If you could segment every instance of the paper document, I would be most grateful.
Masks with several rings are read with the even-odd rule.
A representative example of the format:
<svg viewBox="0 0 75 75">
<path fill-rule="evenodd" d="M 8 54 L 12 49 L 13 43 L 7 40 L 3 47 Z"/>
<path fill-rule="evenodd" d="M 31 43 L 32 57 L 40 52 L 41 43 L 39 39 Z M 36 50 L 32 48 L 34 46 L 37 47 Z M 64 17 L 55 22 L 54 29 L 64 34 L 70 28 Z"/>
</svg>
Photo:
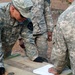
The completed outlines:
<svg viewBox="0 0 75 75">
<path fill-rule="evenodd" d="M 48 69 L 54 66 L 51 64 L 47 64 L 49 65 L 46 65 L 42 67 L 38 68 L 34 70 L 33 69 L 33 73 L 41 75 L 55 75 L 53 74 L 48 72 Z"/>
</svg>

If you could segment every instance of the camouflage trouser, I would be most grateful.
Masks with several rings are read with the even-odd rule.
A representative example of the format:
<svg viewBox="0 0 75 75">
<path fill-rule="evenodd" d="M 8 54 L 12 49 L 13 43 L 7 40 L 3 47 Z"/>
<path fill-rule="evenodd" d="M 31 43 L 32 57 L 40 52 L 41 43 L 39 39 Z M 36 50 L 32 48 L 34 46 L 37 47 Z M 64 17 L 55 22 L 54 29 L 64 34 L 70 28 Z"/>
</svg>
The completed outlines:
<svg viewBox="0 0 75 75">
<path fill-rule="evenodd" d="M 48 47 L 47 38 L 47 36 L 48 38 L 47 33 L 45 33 L 41 35 L 37 35 L 35 40 L 37 47 L 39 56 L 46 58 L 47 58 L 47 53 Z"/>
</svg>

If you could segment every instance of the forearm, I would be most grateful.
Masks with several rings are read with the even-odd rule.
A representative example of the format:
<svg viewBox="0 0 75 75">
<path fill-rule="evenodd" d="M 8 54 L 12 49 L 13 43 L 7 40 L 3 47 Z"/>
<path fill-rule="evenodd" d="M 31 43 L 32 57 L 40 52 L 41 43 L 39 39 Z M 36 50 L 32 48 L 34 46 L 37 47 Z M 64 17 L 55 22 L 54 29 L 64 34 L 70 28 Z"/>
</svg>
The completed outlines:
<svg viewBox="0 0 75 75">
<path fill-rule="evenodd" d="M 54 26 L 52 16 L 50 8 L 50 5 L 49 0 L 45 0 L 45 19 L 48 31 L 52 32 L 54 28 Z"/>
<path fill-rule="evenodd" d="M 52 49 L 52 54 L 51 54 L 51 63 L 54 64 L 54 67 L 57 70 L 58 73 L 61 73 L 65 66 L 65 63 L 66 63 L 65 57 L 66 58 L 66 56 L 65 53 L 61 53 L 61 51 L 60 52 L 57 51 L 57 52 Z M 56 50 L 56 49 L 55 50 Z M 57 49 L 58 50 L 58 49 Z M 53 51 L 54 51 L 54 52 Z"/>
<path fill-rule="evenodd" d="M 33 38 L 33 36 L 32 31 L 28 31 L 26 34 L 25 36 L 25 34 L 22 36 L 24 41 L 24 44 L 25 48 L 24 48 L 26 52 L 26 55 L 31 59 L 29 60 L 33 60 L 38 57 L 38 53 L 37 48 L 35 44 L 35 38 Z"/>
<path fill-rule="evenodd" d="M 38 57 L 38 53 L 37 49 L 35 45 L 29 42 L 26 42 L 25 46 L 26 54 L 31 60 L 33 60 L 37 58 Z"/>
<path fill-rule="evenodd" d="M 57 25 L 54 30 L 53 33 L 53 37 L 52 35 L 53 42 L 52 40 L 53 44 L 53 47 L 51 55 L 51 61 L 54 65 L 55 69 L 59 72 L 61 72 L 65 66 L 66 56 L 66 50 L 67 50 L 65 42 L 64 37 L 59 25 Z"/>
</svg>

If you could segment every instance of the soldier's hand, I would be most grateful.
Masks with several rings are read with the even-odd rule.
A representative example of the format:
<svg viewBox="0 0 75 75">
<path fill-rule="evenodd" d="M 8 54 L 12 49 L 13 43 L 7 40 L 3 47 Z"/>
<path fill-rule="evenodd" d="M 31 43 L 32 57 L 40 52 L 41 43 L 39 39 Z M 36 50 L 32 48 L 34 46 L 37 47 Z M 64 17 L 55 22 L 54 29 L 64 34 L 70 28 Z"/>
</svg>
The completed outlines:
<svg viewBox="0 0 75 75">
<path fill-rule="evenodd" d="M 53 73 L 55 75 L 59 75 L 57 71 L 56 72 L 55 68 L 51 67 L 53 68 L 49 68 L 48 71 L 49 73 Z"/>
<path fill-rule="evenodd" d="M 4 75 L 5 73 L 5 68 L 4 67 L 0 67 L 0 75 Z"/>
<path fill-rule="evenodd" d="M 48 33 L 48 41 L 52 41 L 52 32 L 48 32 L 47 35 Z"/>
<path fill-rule="evenodd" d="M 22 38 L 19 39 L 19 44 L 21 48 L 25 48 L 25 46 Z"/>
<path fill-rule="evenodd" d="M 42 57 L 38 57 L 33 61 L 36 62 L 42 62 L 40 63 L 44 62 L 48 62 L 48 60 Z"/>
</svg>

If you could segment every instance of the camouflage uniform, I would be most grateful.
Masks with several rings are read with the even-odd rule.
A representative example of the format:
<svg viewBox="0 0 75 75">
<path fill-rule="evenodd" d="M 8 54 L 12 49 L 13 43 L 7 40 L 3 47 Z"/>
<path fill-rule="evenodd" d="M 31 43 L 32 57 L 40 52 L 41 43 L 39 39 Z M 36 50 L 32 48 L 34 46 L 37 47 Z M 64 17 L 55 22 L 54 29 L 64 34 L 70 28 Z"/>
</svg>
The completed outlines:
<svg viewBox="0 0 75 75">
<path fill-rule="evenodd" d="M 10 2 L 8 5 L 2 8 L 0 8 L 0 34 L 1 32 L 0 37 L 0 67 L 3 66 L 2 59 L 3 61 L 3 50 L 6 51 L 8 50 L 9 54 L 11 50 L 11 49 L 16 41 L 18 38 L 19 40 L 19 36 L 21 36 L 24 40 L 25 46 L 25 50 L 28 57 L 32 60 L 34 60 L 37 56 L 38 58 L 38 55 L 37 48 L 36 48 L 33 36 L 31 27 L 29 27 L 32 25 L 29 23 L 32 23 L 28 20 L 30 19 L 25 20 L 23 24 L 20 23 L 14 19 L 10 17 L 9 9 L 10 5 Z M 29 25 L 30 24 L 30 26 L 27 25 Z"/>
<path fill-rule="evenodd" d="M 68 58 L 67 60 L 68 56 L 70 60 L 70 63 L 73 75 L 75 75 L 75 0 L 71 5 L 71 6 L 66 9 L 60 16 L 58 19 L 58 21 L 56 27 L 54 29 L 53 34 L 52 38 L 53 36 L 52 41 L 53 39 L 53 47 L 51 57 L 51 61 L 54 65 L 56 69 L 59 73 L 62 71 L 67 64 Z"/>
<path fill-rule="evenodd" d="M 33 34 L 36 40 L 37 41 L 35 41 L 39 52 L 39 56 L 45 57 L 46 59 L 47 55 L 46 56 L 47 53 L 48 46 L 47 41 L 47 37 L 48 39 L 47 33 L 48 31 L 52 32 L 53 30 L 53 26 L 54 28 L 53 23 L 52 16 L 51 15 L 50 4 L 50 0 L 32 0 L 34 5 L 33 6 L 32 10 L 33 16 L 32 20 L 33 24 Z"/>
</svg>

